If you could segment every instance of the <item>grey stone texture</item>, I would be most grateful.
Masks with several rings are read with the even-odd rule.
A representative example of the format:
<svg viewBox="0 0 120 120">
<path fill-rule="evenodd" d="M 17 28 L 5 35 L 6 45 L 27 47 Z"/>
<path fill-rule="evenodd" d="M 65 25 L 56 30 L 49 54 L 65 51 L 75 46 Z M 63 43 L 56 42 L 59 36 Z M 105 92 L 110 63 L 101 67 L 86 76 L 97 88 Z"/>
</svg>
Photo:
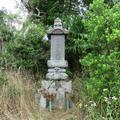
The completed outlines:
<svg viewBox="0 0 120 120">
<path fill-rule="evenodd" d="M 53 109 L 57 108 L 62 109 L 62 108 L 67 108 L 68 109 L 70 101 L 70 95 L 72 91 L 72 81 L 68 80 L 68 76 L 66 73 L 66 67 L 68 67 L 68 64 L 66 60 L 65 59 L 65 37 L 68 33 L 68 30 L 67 30 L 62 27 L 62 23 L 60 19 L 58 18 L 56 18 L 54 22 L 54 27 L 49 29 L 47 32 L 50 39 L 51 50 L 50 51 L 50 60 L 47 61 L 48 69 L 48 71 L 46 75 L 46 80 L 42 80 L 41 83 L 41 87 L 36 95 L 36 101 L 41 107 L 42 108 L 48 108 L 50 112 Z M 67 103 L 67 107 L 66 107 L 66 103 Z"/>
<path fill-rule="evenodd" d="M 66 100 L 67 99 L 68 99 L 66 96 L 66 94 L 70 94 L 72 91 L 72 81 L 56 81 L 52 80 L 54 81 L 43 80 L 41 83 L 41 89 L 39 89 L 38 93 L 40 93 L 36 98 L 37 102 L 40 106 L 42 108 L 46 108 L 47 106 L 47 101 L 49 101 L 51 96 L 51 100 L 53 101 L 54 101 L 54 108 L 58 108 L 60 109 L 65 108 Z"/>
<path fill-rule="evenodd" d="M 48 69 L 48 74 L 47 72 L 46 78 L 50 80 L 66 80 L 68 77 L 67 73 L 66 75 L 66 70 L 58 67 L 53 67 L 55 68 Z"/>
<path fill-rule="evenodd" d="M 46 78 L 52 80 L 64 80 L 68 78 L 68 74 L 67 76 L 65 68 L 68 66 L 67 60 L 66 62 L 65 58 L 65 37 L 68 33 L 68 30 L 67 30 L 63 28 L 62 27 L 62 23 L 60 19 L 58 18 L 56 18 L 54 22 L 54 27 L 48 30 L 48 34 L 50 37 L 50 43 L 51 47 L 50 54 L 50 61 L 49 59 L 47 63 L 49 68 L 48 70 L 48 74 L 47 72 Z"/>
</svg>

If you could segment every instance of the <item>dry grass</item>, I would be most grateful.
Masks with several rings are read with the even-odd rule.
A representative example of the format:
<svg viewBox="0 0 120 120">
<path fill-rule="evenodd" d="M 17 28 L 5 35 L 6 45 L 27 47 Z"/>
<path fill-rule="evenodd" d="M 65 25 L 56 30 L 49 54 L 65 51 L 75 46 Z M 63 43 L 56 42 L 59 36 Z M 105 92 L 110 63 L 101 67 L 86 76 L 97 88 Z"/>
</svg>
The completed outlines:
<svg viewBox="0 0 120 120">
<path fill-rule="evenodd" d="M 37 108 L 36 104 L 34 102 L 34 94 L 36 90 L 35 85 L 32 81 L 30 76 L 27 75 L 23 77 L 20 72 L 7 72 L 8 80 L 9 78 L 8 83 L 7 85 L 3 85 L 0 91 L 0 119 L 5 120 L 36 120 L 40 120 L 41 118 L 41 113 L 39 108 Z"/>
<path fill-rule="evenodd" d="M 77 110 L 71 110 L 67 112 L 65 111 L 54 111 L 51 113 L 46 110 L 41 110 L 35 103 L 34 96 L 36 92 L 37 88 L 36 84 L 33 81 L 31 77 L 32 76 L 27 75 L 27 74 L 23 76 L 20 72 L 7 72 L 7 76 L 9 80 L 7 85 L 3 85 L 0 89 L 0 120 L 81 120 L 80 117 L 81 116 Z M 73 118 L 75 119 L 72 119 Z"/>
<path fill-rule="evenodd" d="M 83 120 L 82 115 L 78 109 L 75 108 L 68 111 L 62 110 L 58 110 L 51 112 L 53 113 L 47 112 L 43 111 L 48 114 L 47 115 L 47 117 L 46 115 L 45 120 Z"/>
</svg>

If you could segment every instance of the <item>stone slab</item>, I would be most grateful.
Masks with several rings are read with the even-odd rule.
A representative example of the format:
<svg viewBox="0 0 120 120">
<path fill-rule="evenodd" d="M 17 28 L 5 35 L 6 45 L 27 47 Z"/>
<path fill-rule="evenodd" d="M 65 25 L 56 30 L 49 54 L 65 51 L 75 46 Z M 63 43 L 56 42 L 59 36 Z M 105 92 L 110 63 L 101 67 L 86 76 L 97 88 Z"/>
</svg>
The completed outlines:
<svg viewBox="0 0 120 120">
<path fill-rule="evenodd" d="M 40 103 L 38 103 L 40 107 L 45 108 L 47 107 L 47 101 L 49 101 L 47 96 L 46 98 L 46 95 L 53 96 L 54 96 L 54 100 L 51 101 L 54 101 L 54 108 L 56 108 L 60 109 L 65 108 L 66 97 L 66 93 L 69 93 L 69 95 L 72 91 L 72 81 L 51 81 L 43 80 L 41 83 L 41 88 L 39 90 L 39 97 L 38 99 L 40 100 L 36 100 Z"/>
</svg>

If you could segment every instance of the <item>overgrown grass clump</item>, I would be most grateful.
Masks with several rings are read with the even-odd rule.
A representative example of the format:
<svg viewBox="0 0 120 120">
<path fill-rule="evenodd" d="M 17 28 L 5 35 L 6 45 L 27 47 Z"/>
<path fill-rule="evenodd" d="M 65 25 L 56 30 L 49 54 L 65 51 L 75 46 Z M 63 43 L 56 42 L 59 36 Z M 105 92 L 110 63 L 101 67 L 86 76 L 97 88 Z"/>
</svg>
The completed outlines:
<svg viewBox="0 0 120 120">
<path fill-rule="evenodd" d="M 36 105 L 34 101 L 34 95 L 36 91 L 37 88 L 35 83 L 32 82 L 32 79 L 30 75 L 24 75 L 24 78 L 20 72 L 11 72 L 7 71 L 7 75 L 6 75 L 8 80 L 6 84 L 6 82 L 0 82 L 2 83 L 0 89 L 0 119 L 3 120 L 8 120 L 6 119 L 15 120 L 37 120 L 42 119 L 41 113 L 40 110 Z M 1 81 L 5 79 L 6 77 L 1 76 L 0 78 L 2 78 Z"/>
</svg>

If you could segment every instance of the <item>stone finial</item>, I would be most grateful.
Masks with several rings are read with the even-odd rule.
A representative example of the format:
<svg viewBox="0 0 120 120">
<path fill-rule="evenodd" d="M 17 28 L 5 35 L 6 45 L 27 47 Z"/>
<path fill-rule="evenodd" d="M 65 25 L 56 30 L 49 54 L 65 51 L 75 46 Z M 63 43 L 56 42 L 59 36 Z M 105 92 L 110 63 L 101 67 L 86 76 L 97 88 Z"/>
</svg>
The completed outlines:
<svg viewBox="0 0 120 120">
<path fill-rule="evenodd" d="M 62 29 L 62 23 L 60 18 L 56 18 L 54 22 L 54 29 Z"/>
<path fill-rule="evenodd" d="M 60 18 L 56 18 L 54 21 L 54 27 L 50 27 L 47 31 L 49 39 L 51 36 L 52 35 L 57 35 L 55 34 L 59 35 L 58 34 L 60 35 L 61 34 L 66 36 L 67 35 L 69 31 L 67 29 L 63 28 L 61 19 Z"/>
</svg>

